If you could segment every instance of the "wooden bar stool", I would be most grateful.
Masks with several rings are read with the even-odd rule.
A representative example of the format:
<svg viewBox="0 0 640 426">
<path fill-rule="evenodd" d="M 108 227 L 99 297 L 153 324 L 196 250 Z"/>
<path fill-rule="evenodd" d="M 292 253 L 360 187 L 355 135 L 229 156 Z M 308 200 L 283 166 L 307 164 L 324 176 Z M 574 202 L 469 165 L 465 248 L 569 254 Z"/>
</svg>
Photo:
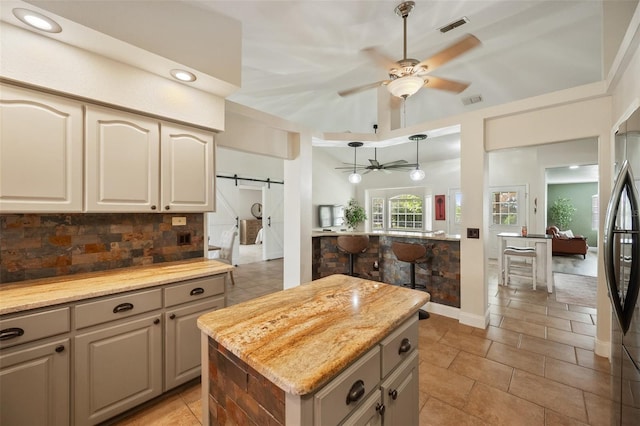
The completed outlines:
<svg viewBox="0 0 640 426">
<path fill-rule="evenodd" d="M 369 235 L 342 235 L 337 237 L 337 245 L 339 249 L 349 254 L 349 276 L 358 276 L 358 274 L 354 274 L 354 256 L 367 250 L 369 246 Z"/>
<path fill-rule="evenodd" d="M 425 258 L 426 252 L 426 248 L 423 244 L 412 243 L 392 242 L 392 250 L 399 261 L 410 263 L 410 283 L 406 284 L 415 290 L 417 287 L 426 288 L 426 285 L 416 285 L 415 266 L 418 260 Z M 429 318 L 429 313 L 421 309 L 419 312 L 419 319 L 424 319 Z"/>
<path fill-rule="evenodd" d="M 508 247 L 504 250 L 505 268 L 505 282 L 508 286 L 510 282 L 511 276 L 517 276 L 531 279 L 533 284 L 533 290 L 536 290 L 537 273 L 536 254 L 535 248 L 529 247 Z M 520 260 L 520 267 L 517 267 L 515 271 L 511 262 L 513 260 Z M 525 275 L 517 272 L 528 272 L 530 267 L 530 274 Z M 532 261 L 529 264 L 528 260 Z"/>
</svg>

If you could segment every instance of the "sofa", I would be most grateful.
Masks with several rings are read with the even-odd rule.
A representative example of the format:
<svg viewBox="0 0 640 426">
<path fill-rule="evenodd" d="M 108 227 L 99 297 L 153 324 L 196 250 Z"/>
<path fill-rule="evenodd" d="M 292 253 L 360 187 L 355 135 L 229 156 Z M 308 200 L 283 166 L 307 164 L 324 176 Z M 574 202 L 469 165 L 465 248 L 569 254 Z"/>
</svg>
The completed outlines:
<svg viewBox="0 0 640 426">
<path fill-rule="evenodd" d="M 580 235 L 571 236 L 571 234 L 567 235 L 559 230 L 556 226 L 551 226 L 546 229 L 546 234 L 553 236 L 552 245 L 552 254 L 555 255 L 559 254 L 566 255 L 582 255 L 584 260 L 586 258 L 586 254 L 588 250 L 587 238 Z"/>
</svg>

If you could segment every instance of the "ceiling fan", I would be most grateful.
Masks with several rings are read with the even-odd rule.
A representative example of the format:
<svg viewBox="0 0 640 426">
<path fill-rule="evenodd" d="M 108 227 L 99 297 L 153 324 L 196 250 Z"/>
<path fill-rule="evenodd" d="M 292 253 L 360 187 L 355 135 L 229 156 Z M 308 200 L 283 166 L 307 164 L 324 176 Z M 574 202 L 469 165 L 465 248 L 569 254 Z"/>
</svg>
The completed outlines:
<svg viewBox="0 0 640 426">
<path fill-rule="evenodd" d="M 362 172 L 362 174 L 366 174 L 372 171 L 382 171 L 385 173 L 389 173 L 392 171 L 407 171 L 416 167 L 416 164 L 411 164 L 404 160 L 398 160 L 387 163 L 380 163 L 377 159 L 377 148 L 374 148 L 374 159 L 369 159 L 370 164 L 368 165 L 352 163 L 343 163 L 350 166 L 338 167 L 335 169 L 344 169 L 345 172 L 353 171 L 354 172 Z M 352 142 L 348 145 L 355 148 L 360 146 Z"/>
<path fill-rule="evenodd" d="M 423 87 L 438 89 L 456 93 L 460 93 L 468 87 L 470 84 L 429 75 L 433 70 L 481 44 L 480 40 L 470 34 L 465 36 L 453 44 L 429 58 L 421 61 L 407 57 L 407 18 L 415 5 L 415 1 L 406 1 L 395 7 L 395 13 L 403 19 L 404 33 L 404 42 L 403 59 L 395 61 L 373 47 L 364 49 L 363 52 L 370 56 L 374 61 L 388 70 L 389 79 L 376 82 L 338 92 L 343 97 L 381 86 L 386 86 L 390 93 L 394 96 L 405 99 L 414 94 Z"/>
</svg>

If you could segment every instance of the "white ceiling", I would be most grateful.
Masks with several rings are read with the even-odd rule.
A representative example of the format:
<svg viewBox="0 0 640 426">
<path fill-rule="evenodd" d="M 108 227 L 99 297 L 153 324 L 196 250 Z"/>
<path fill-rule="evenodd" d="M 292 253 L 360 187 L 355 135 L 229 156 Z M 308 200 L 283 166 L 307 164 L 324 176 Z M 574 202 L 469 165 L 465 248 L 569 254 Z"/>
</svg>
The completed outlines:
<svg viewBox="0 0 640 426">
<path fill-rule="evenodd" d="M 231 17 L 242 23 L 242 88 L 227 99 L 308 126 L 320 132 L 373 133 L 373 124 L 378 123 L 377 108 L 379 88 L 342 98 L 337 91 L 385 79 L 387 74 L 360 51 L 374 45 L 393 59 L 402 59 L 403 21 L 393 11 L 399 0 L 297 0 L 237 0 L 233 1 L 189 0 L 172 2 L 172 7 L 199 8 L 205 17 L 211 11 Z M 416 6 L 408 19 L 408 56 L 420 60 L 425 59 L 451 44 L 467 32 L 481 39 L 481 46 L 453 60 L 432 73 L 436 76 L 472 83 L 463 93 L 457 94 L 424 88 L 406 101 L 403 117 L 404 125 L 409 126 L 460 113 L 602 80 L 602 1 L 592 0 L 564 1 L 491 0 L 431 1 L 416 0 Z M 119 19 L 104 12 L 104 4 L 135 4 L 137 15 L 146 9 L 152 15 L 168 2 L 160 0 L 130 0 L 126 2 L 97 0 L 65 0 L 74 16 L 73 20 L 100 31 L 121 34 L 126 43 L 126 34 L 158 34 L 158 41 L 163 29 L 151 26 L 152 20 Z M 195 69 L 204 56 L 215 56 L 215 48 L 225 40 L 214 40 L 197 35 L 207 33 L 195 31 L 186 34 L 174 34 L 177 39 L 185 38 L 181 61 Z M 438 138 L 429 138 L 421 151 L 433 155 L 421 161 L 449 158 L 459 147 L 459 142 L 449 134 Z M 407 144 L 401 149 L 378 149 L 378 158 L 386 161 L 415 155 L 415 144 Z M 437 29 L 462 17 L 467 17 L 470 23 L 444 34 Z M 60 10 L 60 1 L 27 0 L 45 9 Z M 480 103 L 464 107 L 461 99 L 480 94 L 484 100 Z M 336 155 L 346 161 L 352 158 L 352 149 L 344 148 Z M 373 148 L 363 153 L 362 159 L 373 158 Z M 122 25 L 137 25 L 127 30 Z"/>
</svg>

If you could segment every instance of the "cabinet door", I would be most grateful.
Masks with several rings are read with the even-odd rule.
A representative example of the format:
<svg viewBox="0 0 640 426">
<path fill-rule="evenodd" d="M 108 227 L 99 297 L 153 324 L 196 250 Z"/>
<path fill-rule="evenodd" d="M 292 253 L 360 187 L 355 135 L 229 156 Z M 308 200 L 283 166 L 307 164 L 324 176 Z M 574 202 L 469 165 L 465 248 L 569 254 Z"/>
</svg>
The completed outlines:
<svg viewBox="0 0 640 426">
<path fill-rule="evenodd" d="M 224 296 L 211 299 L 198 303 L 193 303 L 177 309 L 172 309 L 165 313 L 166 334 L 165 341 L 165 391 L 200 376 L 201 355 L 200 351 L 201 339 L 201 333 L 197 325 L 197 318 L 205 313 L 224 307 Z"/>
<path fill-rule="evenodd" d="M 68 339 L 61 339 L 44 344 L 34 344 L 3 350 L 0 355 L 0 425 L 68 425 L 70 412 L 69 389 L 69 364 L 70 360 Z"/>
<path fill-rule="evenodd" d="M 162 177 L 161 181 L 162 191 L 162 211 L 188 212 L 197 212 L 214 211 L 214 141 L 212 133 L 166 123 L 162 123 L 161 131 L 162 149 Z"/>
<path fill-rule="evenodd" d="M 159 154 L 160 150 L 159 123 L 153 119 L 99 107 L 86 106 L 86 166 L 85 170 L 86 180 L 86 211 L 91 212 L 151 212 L 159 208 Z"/>
<path fill-rule="evenodd" d="M 384 381 L 381 387 L 383 403 L 386 409 L 383 417 L 385 425 L 395 425 L 418 426 L 419 422 L 419 404 L 418 351 L 414 350 L 410 356 Z"/>
<path fill-rule="evenodd" d="M 75 424 L 79 425 L 99 423 L 162 393 L 162 338 L 160 314 L 146 316 L 136 320 L 119 321 L 117 325 L 107 325 L 79 335 L 75 339 Z"/>
<path fill-rule="evenodd" d="M 79 104 L 66 99 L 5 85 L 0 85 L 0 213 L 17 212 L 82 212 L 82 176 L 83 160 L 82 109 Z"/>
</svg>

